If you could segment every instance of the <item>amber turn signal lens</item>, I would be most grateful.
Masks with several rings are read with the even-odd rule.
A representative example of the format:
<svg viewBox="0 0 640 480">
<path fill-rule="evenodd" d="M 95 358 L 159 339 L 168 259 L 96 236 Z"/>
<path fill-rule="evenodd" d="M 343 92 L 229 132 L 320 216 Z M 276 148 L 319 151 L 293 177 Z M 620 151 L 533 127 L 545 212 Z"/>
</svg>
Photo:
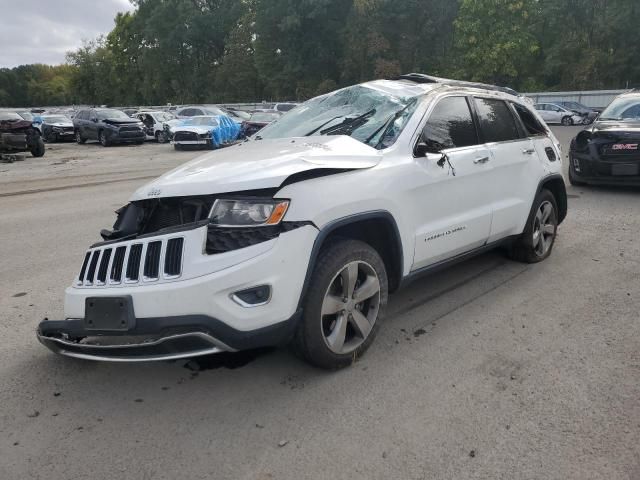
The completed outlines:
<svg viewBox="0 0 640 480">
<path fill-rule="evenodd" d="M 267 225 L 276 225 L 281 221 L 285 214 L 288 208 L 289 202 L 287 201 L 282 201 L 276 205 L 272 213 L 268 219 L 265 223 Z"/>
</svg>

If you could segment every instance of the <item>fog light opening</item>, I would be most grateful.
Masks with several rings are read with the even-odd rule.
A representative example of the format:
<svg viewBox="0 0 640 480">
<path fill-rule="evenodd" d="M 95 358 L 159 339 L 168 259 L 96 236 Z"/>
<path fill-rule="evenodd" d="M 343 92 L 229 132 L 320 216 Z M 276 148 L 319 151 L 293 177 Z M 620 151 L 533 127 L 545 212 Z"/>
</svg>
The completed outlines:
<svg viewBox="0 0 640 480">
<path fill-rule="evenodd" d="M 238 291 L 231 295 L 232 300 L 241 306 L 246 308 L 259 306 L 267 304 L 271 298 L 271 286 L 267 285 L 262 285 Z"/>
<path fill-rule="evenodd" d="M 577 172 L 581 172 L 580 166 L 580 162 L 579 159 L 575 158 L 573 158 L 573 162 L 574 170 Z"/>
</svg>

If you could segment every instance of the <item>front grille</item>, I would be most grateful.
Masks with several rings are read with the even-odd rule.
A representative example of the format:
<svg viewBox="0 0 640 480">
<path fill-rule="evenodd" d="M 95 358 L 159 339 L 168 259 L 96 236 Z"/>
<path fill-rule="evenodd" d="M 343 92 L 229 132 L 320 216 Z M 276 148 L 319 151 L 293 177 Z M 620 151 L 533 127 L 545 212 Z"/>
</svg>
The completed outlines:
<svg viewBox="0 0 640 480">
<path fill-rule="evenodd" d="M 133 126 L 124 126 L 119 128 L 119 136 L 125 138 L 131 138 L 140 137 L 144 135 L 144 132 L 139 128 L 141 127 Z"/>
<path fill-rule="evenodd" d="M 183 131 L 179 131 L 174 134 L 174 141 L 191 141 L 198 140 L 198 136 L 196 133 L 192 132 Z"/>
<path fill-rule="evenodd" d="M 113 244 L 95 248 L 86 253 L 78 276 L 77 285 L 87 287 L 92 286 L 115 285 L 123 283 L 123 273 L 126 284 L 138 284 L 142 282 L 157 280 L 161 278 L 170 279 L 180 276 L 182 272 L 184 237 L 175 238 L 152 239 L 147 242 L 139 240 L 126 245 L 113 246 Z"/>
<path fill-rule="evenodd" d="M 625 140 L 621 140 L 616 143 L 607 143 L 599 146 L 600 159 L 604 161 L 615 162 L 633 162 L 640 161 L 640 151 L 637 140 L 629 141 Z M 624 148 L 614 149 L 614 145 L 619 145 L 621 144 L 627 146 L 628 144 L 629 148 Z"/>
</svg>

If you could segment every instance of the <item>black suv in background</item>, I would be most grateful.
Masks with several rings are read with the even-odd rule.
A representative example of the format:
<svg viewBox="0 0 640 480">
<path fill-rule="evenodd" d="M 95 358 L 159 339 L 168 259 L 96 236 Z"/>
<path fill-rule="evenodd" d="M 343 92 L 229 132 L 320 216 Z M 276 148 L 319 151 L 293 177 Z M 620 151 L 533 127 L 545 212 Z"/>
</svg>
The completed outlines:
<svg viewBox="0 0 640 480">
<path fill-rule="evenodd" d="M 146 138 L 142 122 L 136 119 L 130 117 L 120 110 L 104 108 L 93 108 L 79 111 L 73 119 L 73 123 L 76 140 L 79 143 L 84 143 L 88 140 L 98 140 L 104 147 L 114 143 L 135 143 L 142 144 Z"/>
</svg>

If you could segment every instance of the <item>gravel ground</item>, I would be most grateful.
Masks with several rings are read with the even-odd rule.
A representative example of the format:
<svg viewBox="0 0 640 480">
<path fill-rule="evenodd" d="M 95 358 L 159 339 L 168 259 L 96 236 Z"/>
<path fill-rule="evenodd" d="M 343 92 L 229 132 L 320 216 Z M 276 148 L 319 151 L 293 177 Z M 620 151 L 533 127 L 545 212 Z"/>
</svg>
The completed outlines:
<svg viewBox="0 0 640 480">
<path fill-rule="evenodd" d="M 64 289 L 79 269 L 85 247 L 97 239 L 98 230 L 113 223 L 113 210 L 124 204 L 132 191 L 150 178 L 196 156 L 197 152 L 174 152 L 170 146 L 150 143 L 143 146 L 102 148 L 96 145 L 51 145 L 44 158 L 0 165 L 0 337 L 0 479 L 302 479 L 323 478 L 346 479 L 640 479 L 640 243 L 640 189 L 569 188 L 569 215 L 561 230 L 551 259 L 539 265 L 524 265 L 507 260 L 498 250 L 418 281 L 391 298 L 387 319 L 368 354 L 351 368 L 335 373 L 320 372 L 298 361 L 283 349 L 204 357 L 195 361 L 136 365 L 94 363 L 55 356 L 37 342 L 33 331 L 41 317 L 61 317 Z M 557 128 L 559 136 L 565 145 L 578 128 Z"/>
</svg>

